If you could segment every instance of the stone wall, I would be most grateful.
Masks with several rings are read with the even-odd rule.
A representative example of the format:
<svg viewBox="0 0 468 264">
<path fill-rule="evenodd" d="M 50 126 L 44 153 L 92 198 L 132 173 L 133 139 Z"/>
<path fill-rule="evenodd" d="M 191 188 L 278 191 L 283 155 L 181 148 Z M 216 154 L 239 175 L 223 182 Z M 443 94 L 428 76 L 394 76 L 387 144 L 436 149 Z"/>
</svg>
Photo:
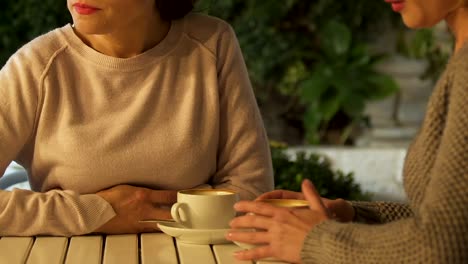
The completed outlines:
<svg viewBox="0 0 468 264">
<path fill-rule="evenodd" d="M 403 187 L 403 180 L 402 173 L 404 161 L 406 154 L 406 148 L 363 148 L 303 147 L 288 148 L 288 154 L 293 158 L 298 151 L 309 153 L 317 153 L 322 154 L 331 159 L 333 169 L 338 169 L 346 173 L 353 172 L 354 178 L 364 191 L 369 192 L 372 196 L 372 200 L 377 201 L 395 201 L 402 202 L 406 200 L 406 196 Z"/>
<path fill-rule="evenodd" d="M 426 79 L 421 78 L 425 72 L 428 66 L 428 62 L 425 58 L 419 59 L 404 57 L 396 52 L 396 40 L 400 32 L 396 32 L 389 29 L 378 40 L 372 48 L 376 51 L 391 54 L 388 58 L 378 65 L 378 70 L 391 76 L 395 79 L 400 88 L 399 92 L 393 96 L 381 101 L 371 103 L 366 106 L 365 112 L 370 118 L 372 126 L 370 130 L 366 132 L 358 142 L 360 146 L 374 147 L 389 146 L 407 147 L 417 133 L 423 121 L 428 101 L 435 85 L 434 81 L 430 78 Z M 451 36 L 445 23 L 440 23 L 435 28 L 434 34 L 436 46 L 445 54 L 450 54 L 451 50 Z M 414 30 L 408 30 L 408 34 L 414 33 Z M 436 79 L 439 76 L 432 76 Z"/>
</svg>

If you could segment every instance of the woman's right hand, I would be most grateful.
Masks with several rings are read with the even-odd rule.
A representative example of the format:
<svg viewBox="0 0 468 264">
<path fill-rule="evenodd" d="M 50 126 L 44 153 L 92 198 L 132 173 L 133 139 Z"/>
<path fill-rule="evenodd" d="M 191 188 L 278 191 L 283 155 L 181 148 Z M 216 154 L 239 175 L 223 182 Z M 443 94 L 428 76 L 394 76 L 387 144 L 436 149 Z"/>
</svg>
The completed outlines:
<svg viewBox="0 0 468 264">
<path fill-rule="evenodd" d="M 350 203 L 345 200 L 340 198 L 332 200 L 327 198 L 321 197 L 323 203 L 328 210 L 331 217 L 336 220 L 342 222 L 351 222 L 354 218 L 355 213 L 354 209 Z M 305 200 L 304 194 L 300 192 L 297 192 L 285 190 L 273 190 L 275 191 L 268 192 L 261 195 L 256 199 L 257 201 L 267 199 L 296 199 Z"/>
<path fill-rule="evenodd" d="M 116 216 L 96 230 L 97 233 L 115 234 L 150 232 L 157 229 L 154 223 L 140 223 L 139 220 L 152 219 L 171 219 L 170 210 L 170 206 L 176 202 L 177 196 L 177 191 L 169 190 L 154 190 L 146 188 L 127 185 L 119 185 L 96 193 L 98 195 L 111 204 L 116 214 Z"/>
</svg>

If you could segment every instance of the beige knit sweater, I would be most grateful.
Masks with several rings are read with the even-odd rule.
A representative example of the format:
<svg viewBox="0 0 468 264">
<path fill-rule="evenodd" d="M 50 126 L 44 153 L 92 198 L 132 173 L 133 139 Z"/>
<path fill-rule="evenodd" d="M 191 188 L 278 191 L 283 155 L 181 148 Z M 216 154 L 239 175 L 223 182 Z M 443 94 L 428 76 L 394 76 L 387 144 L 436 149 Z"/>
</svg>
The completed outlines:
<svg viewBox="0 0 468 264">
<path fill-rule="evenodd" d="M 409 200 L 409 205 L 390 203 L 354 203 L 359 218 L 368 223 L 340 223 L 333 221 L 326 221 L 314 228 L 307 236 L 302 252 L 303 263 L 468 263 L 468 46 L 466 46 L 452 58 L 431 97 L 424 122 L 420 132 L 408 151 L 404 169 L 404 184 Z"/>
<path fill-rule="evenodd" d="M 157 46 L 138 56 L 127 59 L 110 57 L 97 52 L 84 44 L 74 33 L 72 27 L 68 25 L 41 36 L 26 45 L 13 55 L 0 72 L 0 176 L 11 161 L 15 160 L 28 169 L 32 190 L 0 191 L 0 236 L 49 234 L 56 235 L 74 235 L 92 232 L 116 214 L 108 203 L 94 193 L 119 184 L 129 184 L 157 189 L 179 190 L 208 184 L 215 188 L 229 188 L 239 191 L 241 198 L 250 199 L 273 188 L 272 166 L 267 139 L 239 46 L 233 31 L 229 25 L 218 19 L 198 14 L 191 14 L 183 19 L 173 22 L 167 37 Z"/>
</svg>

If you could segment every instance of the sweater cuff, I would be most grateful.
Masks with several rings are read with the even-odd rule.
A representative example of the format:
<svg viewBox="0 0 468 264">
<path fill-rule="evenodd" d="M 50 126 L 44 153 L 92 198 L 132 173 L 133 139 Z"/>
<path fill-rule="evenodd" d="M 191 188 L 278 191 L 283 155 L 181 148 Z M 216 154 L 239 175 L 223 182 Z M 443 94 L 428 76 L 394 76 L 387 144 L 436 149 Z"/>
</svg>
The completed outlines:
<svg viewBox="0 0 468 264">
<path fill-rule="evenodd" d="M 117 215 L 111 205 L 104 199 L 98 195 L 94 194 L 81 195 L 81 200 L 85 205 L 86 211 L 82 213 L 83 221 L 90 224 L 87 227 L 86 233 L 90 233 L 94 231 L 109 221 Z"/>
<path fill-rule="evenodd" d="M 353 219 L 352 222 L 362 223 L 369 224 L 374 224 L 381 223 L 380 214 L 378 210 L 375 206 L 373 206 L 371 202 L 362 202 L 352 201 L 351 204 L 353 206 L 355 214 Z"/>
<path fill-rule="evenodd" d="M 325 241 L 326 241 L 325 237 L 331 234 L 336 232 L 336 224 L 341 224 L 333 220 L 329 220 L 321 223 L 315 226 L 307 235 L 304 241 L 301 251 L 301 257 L 302 263 L 320 263 L 320 255 L 323 254 L 326 249 Z"/>
</svg>

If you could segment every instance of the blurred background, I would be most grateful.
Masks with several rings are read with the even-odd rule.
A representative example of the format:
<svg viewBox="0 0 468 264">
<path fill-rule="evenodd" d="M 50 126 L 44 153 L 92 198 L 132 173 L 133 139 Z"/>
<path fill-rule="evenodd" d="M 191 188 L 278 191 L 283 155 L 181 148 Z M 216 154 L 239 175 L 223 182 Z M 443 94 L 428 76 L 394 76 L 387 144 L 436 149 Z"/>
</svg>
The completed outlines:
<svg viewBox="0 0 468 264">
<path fill-rule="evenodd" d="M 391 7 L 382 1 L 356 0 L 352 1 L 318 0 L 311 1 L 299 0 L 269 1 L 261 0 L 200 0 L 197 4 L 196 11 L 219 17 L 230 23 L 236 32 L 249 70 L 250 76 L 272 145 L 277 187 L 296 189 L 302 179 L 325 173 L 317 172 L 317 168 L 335 168 L 346 172 L 331 172 L 332 176 L 312 178 L 315 182 L 323 181 L 318 188 L 332 196 L 352 196 L 357 186 L 353 185 L 355 179 L 364 190 L 372 193 L 373 199 L 384 198 L 403 200 L 401 171 L 406 149 L 418 130 L 423 118 L 426 104 L 435 82 L 449 57 L 452 44 L 449 32 L 444 24 L 438 25 L 435 29 L 414 31 L 408 30 L 401 23 L 399 15 L 392 12 Z M 71 22 L 71 18 L 66 8 L 66 1 L 42 0 L 39 5 L 37 0 L 2 0 L 0 4 L 0 66 L 22 45 L 38 35 Z M 338 190 L 329 190 L 322 186 L 336 185 Z M 349 186 L 349 193 L 343 193 L 343 184 Z M 330 182 L 322 179 L 336 177 Z"/>
<path fill-rule="evenodd" d="M 310 144 L 333 145 L 360 145 L 379 144 L 379 140 L 393 140 L 406 145 L 421 123 L 426 102 L 432 87 L 447 59 L 451 48 L 450 38 L 444 24 L 433 30 L 409 31 L 403 27 L 398 14 L 394 14 L 389 6 L 382 1 L 355 0 L 349 1 L 318 0 L 314 1 L 295 0 L 277 1 L 244 0 L 199 0 L 196 10 L 219 17 L 229 22 L 237 33 L 250 73 L 251 78 L 270 139 L 294 145 Z M 3 0 L 0 4 L 0 65 L 4 64 L 7 58 L 22 45 L 42 33 L 71 22 L 71 18 L 66 8 L 66 1 L 42 0 L 39 5 L 37 0 Z"/>
</svg>

